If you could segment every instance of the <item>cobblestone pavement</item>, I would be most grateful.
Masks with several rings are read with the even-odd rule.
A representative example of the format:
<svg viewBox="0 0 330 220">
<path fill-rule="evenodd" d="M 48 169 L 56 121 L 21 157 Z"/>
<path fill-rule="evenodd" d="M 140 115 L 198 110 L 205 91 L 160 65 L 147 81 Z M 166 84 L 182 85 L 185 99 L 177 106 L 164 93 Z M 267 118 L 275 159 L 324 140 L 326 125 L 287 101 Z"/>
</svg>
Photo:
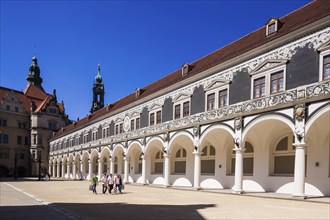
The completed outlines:
<svg viewBox="0 0 330 220">
<path fill-rule="evenodd" d="M 110 219 L 212 219 L 330 219 L 330 204 L 327 199 L 321 199 L 316 202 L 293 200 L 282 198 L 277 194 L 277 198 L 266 198 L 264 194 L 253 195 L 249 196 L 226 193 L 219 193 L 215 191 L 200 191 L 165 188 L 146 186 L 126 185 L 123 194 L 101 194 L 101 183 L 97 188 L 98 192 L 97 196 L 88 190 L 89 181 L 62 181 L 58 180 L 46 181 L 31 180 L 5 181 L 0 182 L 0 191 L 1 195 L 0 206 L 0 220 L 15 219 L 99 219 L 105 218 Z"/>
</svg>

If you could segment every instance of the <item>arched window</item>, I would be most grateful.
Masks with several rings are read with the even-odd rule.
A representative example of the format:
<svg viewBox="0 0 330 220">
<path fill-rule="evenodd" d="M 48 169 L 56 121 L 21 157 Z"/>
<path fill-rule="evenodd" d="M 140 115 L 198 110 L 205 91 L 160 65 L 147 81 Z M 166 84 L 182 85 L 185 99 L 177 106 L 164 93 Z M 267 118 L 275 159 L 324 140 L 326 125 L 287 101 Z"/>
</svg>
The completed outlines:
<svg viewBox="0 0 330 220">
<path fill-rule="evenodd" d="M 273 149 L 274 149 L 273 153 L 274 169 L 274 175 L 293 175 L 294 173 L 294 168 L 295 154 L 293 146 L 293 137 L 289 136 L 286 136 L 278 141 L 275 145 Z"/>
<path fill-rule="evenodd" d="M 174 173 L 177 174 L 185 174 L 186 170 L 186 150 L 184 148 L 180 148 L 176 153 L 175 155 L 174 166 Z"/>
<path fill-rule="evenodd" d="M 202 149 L 201 162 L 201 174 L 208 175 L 214 175 L 215 173 L 215 157 L 216 153 L 215 148 L 211 145 L 207 145 Z"/>
<path fill-rule="evenodd" d="M 254 150 L 253 146 L 250 142 L 246 141 L 245 144 L 245 150 L 243 154 L 243 175 L 247 176 L 252 175 L 253 175 L 254 159 Z M 235 172 L 235 165 L 236 153 L 234 149 L 232 152 L 231 171 L 231 173 L 234 174 Z"/>
<path fill-rule="evenodd" d="M 163 158 L 163 153 L 162 151 L 158 151 L 156 154 L 155 158 L 154 169 L 154 173 L 163 173 L 163 162 L 164 156 Z"/>
</svg>

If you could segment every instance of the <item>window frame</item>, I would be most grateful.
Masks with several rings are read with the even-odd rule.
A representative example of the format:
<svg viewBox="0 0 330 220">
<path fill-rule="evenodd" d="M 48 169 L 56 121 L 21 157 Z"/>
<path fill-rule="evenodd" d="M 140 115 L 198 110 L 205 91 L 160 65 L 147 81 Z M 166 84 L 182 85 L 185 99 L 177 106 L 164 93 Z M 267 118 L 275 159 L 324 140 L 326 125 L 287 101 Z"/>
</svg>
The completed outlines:
<svg viewBox="0 0 330 220">
<path fill-rule="evenodd" d="M 326 79 L 324 79 L 324 70 L 323 72 L 324 68 L 323 70 L 324 66 L 324 57 L 330 56 L 330 49 L 326 49 L 328 50 L 324 50 L 320 52 L 319 59 L 320 59 L 319 66 L 319 82 L 324 81 L 326 81 L 330 79 L 330 78 Z"/>
<path fill-rule="evenodd" d="M 158 124 L 161 124 L 162 122 L 162 106 L 160 105 L 155 104 L 150 107 L 152 108 L 149 108 L 149 118 L 148 122 L 149 126 L 154 126 Z M 157 122 L 157 116 L 158 112 L 160 115 L 160 121 L 158 120 Z"/>
<path fill-rule="evenodd" d="M 250 98 L 253 99 L 257 99 L 267 97 L 271 95 L 274 95 L 282 93 L 286 91 L 286 63 L 280 65 L 273 67 L 275 68 L 270 68 L 266 69 L 263 71 L 252 72 L 250 75 L 251 75 L 251 94 Z M 271 94 L 271 77 L 272 75 L 277 73 L 282 72 L 283 70 L 283 91 Z M 254 91 L 255 85 L 255 81 L 264 77 L 265 79 L 265 92 L 264 96 L 255 97 L 255 89 Z"/>
<path fill-rule="evenodd" d="M 230 94 L 229 85 L 230 81 L 226 80 L 217 80 L 213 82 L 208 86 L 206 87 L 205 92 L 205 111 L 212 111 L 218 109 L 227 107 L 229 104 L 229 92 Z M 220 107 L 220 102 L 219 104 L 220 99 L 219 98 L 220 92 L 224 92 L 222 91 L 226 91 L 227 95 L 226 96 L 226 105 Z M 209 103 L 208 97 L 213 94 L 214 94 L 214 107 L 213 109 L 209 109 L 208 103 Z"/>
<path fill-rule="evenodd" d="M 186 94 L 180 93 L 174 98 L 173 103 L 173 116 L 172 116 L 175 121 L 177 119 L 189 117 L 191 114 L 191 96 L 190 94 Z M 184 103 L 189 103 L 189 111 L 188 109 L 189 114 L 188 115 L 184 115 Z"/>
</svg>

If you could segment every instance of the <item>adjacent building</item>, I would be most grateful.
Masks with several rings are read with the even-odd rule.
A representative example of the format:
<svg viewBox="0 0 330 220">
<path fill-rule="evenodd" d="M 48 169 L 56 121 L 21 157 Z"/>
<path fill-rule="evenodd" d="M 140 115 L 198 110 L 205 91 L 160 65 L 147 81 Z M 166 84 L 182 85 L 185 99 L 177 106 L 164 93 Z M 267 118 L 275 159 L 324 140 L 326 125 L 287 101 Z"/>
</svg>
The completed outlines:
<svg viewBox="0 0 330 220">
<path fill-rule="evenodd" d="M 303 197 L 307 195 L 330 196 L 330 152 L 329 148 L 330 94 L 330 5 L 327 1 L 319 0 L 310 3 L 281 18 L 270 18 L 263 27 L 194 62 L 185 64 L 176 71 L 143 88 L 139 88 L 116 102 L 100 108 L 93 104 L 91 112 L 88 116 L 58 131 L 50 140 L 49 167 L 52 176 L 70 179 L 90 179 L 95 173 L 101 177 L 103 173 L 113 173 L 122 174 L 126 183 L 155 184 L 166 187 L 175 186 L 190 187 L 196 189 L 230 189 L 235 193 L 246 191 L 287 193 L 297 197 Z M 103 97 L 99 101 L 103 103 Z"/>
<path fill-rule="evenodd" d="M 40 75 L 40 69 L 38 65 L 36 56 L 34 56 L 27 76 L 28 86 L 22 91 L 18 91 L 10 88 L 0 87 L 0 177 L 11 176 L 38 176 L 42 173 L 48 173 L 49 149 L 49 139 L 53 136 L 53 132 L 57 131 L 62 127 L 67 126 L 69 122 L 68 117 L 65 113 L 63 103 L 58 103 L 55 89 L 52 94 L 46 93 L 42 86 L 42 79 Z"/>
</svg>

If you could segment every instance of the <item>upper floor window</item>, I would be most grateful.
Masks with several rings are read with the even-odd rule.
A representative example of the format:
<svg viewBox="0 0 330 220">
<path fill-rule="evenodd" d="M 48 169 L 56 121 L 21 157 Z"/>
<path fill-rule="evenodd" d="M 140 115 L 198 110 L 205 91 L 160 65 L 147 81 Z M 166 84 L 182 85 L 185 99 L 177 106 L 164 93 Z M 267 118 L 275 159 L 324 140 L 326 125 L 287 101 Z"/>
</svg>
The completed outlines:
<svg viewBox="0 0 330 220">
<path fill-rule="evenodd" d="M 98 139 L 98 132 L 96 131 L 95 130 L 92 134 L 92 141 L 94 141 Z"/>
<path fill-rule="evenodd" d="M 162 121 L 162 106 L 158 104 L 153 104 L 149 107 L 148 111 L 149 109 L 149 125 L 152 126 L 156 124 L 160 124 Z"/>
<path fill-rule="evenodd" d="M 287 60 L 266 60 L 259 65 L 250 73 L 251 77 L 251 99 L 257 98 L 266 97 L 265 96 L 277 94 L 285 91 L 286 73 L 286 64 Z"/>
<path fill-rule="evenodd" d="M 0 133 L 0 143 L 8 144 L 9 142 L 9 138 L 8 134 L 2 133 Z"/>
<path fill-rule="evenodd" d="M 208 94 L 207 97 L 207 111 L 214 110 L 215 108 L 215 93 L 210 93 L 212 94 Z"/>
<path fill-rule="evenodd" d="M 190 102 L 188 101 L 186 102 L 184 102 L 183 105 L 183 117 L 186 117 L 190 115 Z"/>
<path fill-rule="evenodd" d="M 76 137 L 75 141 L 75 145 L 79 145 L 80 143 L 80 138 L 78 137 Z"/>
<path fill-rule="evenodd" d="M 105 138 L 109 136 L 109 127 L 106 127 L 102 129 L 102 138 Z"/>
<path fill-rule="evenodd" d="M 150 116 L 149 125 L 152 126 L 155 124 L 155 113 L 151 113 Z"/>
<path fill-rule="evenodd" d="M 0 118 L 0 126 L 6 127 L 7 125 L 7 119 Z"/>
<path fill-rule="evenodd" d="M 161 122 L 161 111 L 157 111 L 156 114 L 156 124 L 160 124 Z"/>
<path fill-rule="evenodd" d="M 48 128 L 52 130 L 56 130 L 57 128 L 57 123 L 55 122 L 49 121 L 48 124 Z"/>
<path fill-rule="evenodd" d="M 140 129 L 140 118 L 136 118 L 135 129 Z"/>
<path fill-rule="evenodd" d="M 83 137 L 83 143 L 88 143 L 88 134 L 85 134 Z"/>
<path fill-rule="evenodd" d="M 228 105 L 228 98 L 227 89 L 219 91 L 218 102 L 218 107 L 220 108 L 224 107 Z"/>
<path fill-rule="evenodd" d="M 325 80 L 330 79 L 330 54 L 323 57 L 323 80 Z"/>
<path fill-rule="evenodd" d="M 269 35 L 275 34 L 274 33 L 278 32 L 278 30 L 279 30 L 281 26 L 281 21 L 280 23 L 279 19 L 275 18 L 270 18 L 266 24 L 266 33 L 267 37 Z"/>
<path fill-rule="evenodd" d="M 191 95 L 186 93 L 180 93 L 175 97 L 173 99 L 173 107 L 174 105 L 173 113 L 173 117 L 174 119 L 178 119 L 183 117 L 187 117 L 190 116 L 190 103 Z"/>
<path fill-rule="evenodd" d="M 217 108 L 222 108 L 227 106 L 228 105 L 228 101 L 229 93 L 228 95 L 230 81 L 228 80 L 222 79 L 218 79 L 213 81 L 208 85 L 207 85 L 205 89 L 206 101 L 206 111 L 209 111 L 214 110 Z"/>
</svg>

